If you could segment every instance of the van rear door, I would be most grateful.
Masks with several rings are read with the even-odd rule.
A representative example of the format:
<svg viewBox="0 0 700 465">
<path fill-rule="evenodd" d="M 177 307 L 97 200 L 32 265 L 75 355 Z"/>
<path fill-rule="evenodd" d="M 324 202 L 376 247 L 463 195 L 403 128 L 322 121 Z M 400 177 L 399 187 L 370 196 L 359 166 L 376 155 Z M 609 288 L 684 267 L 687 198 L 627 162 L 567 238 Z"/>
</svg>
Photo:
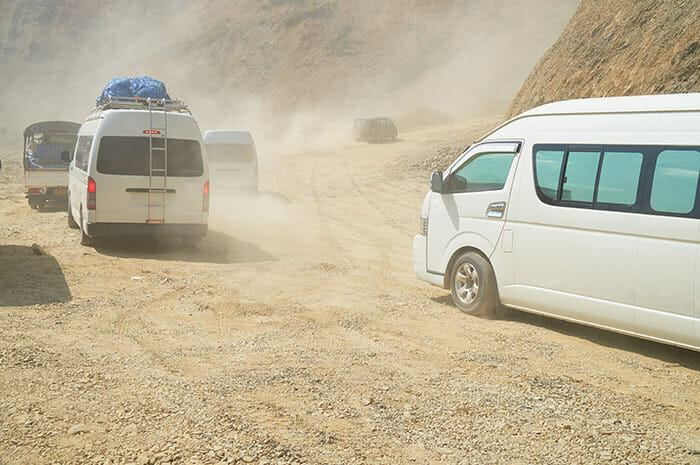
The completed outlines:
<svg viewBox="0 0 700 465">
<path fill-rule="evenodd" d="M 257 167 L 256 153 L 254 143 L 214 143 L 206 144 L 207 155 L 209 163 L 211 183 L 214 190 L 221 188 L 241 188 L 257 186 Z"/>
<path fill-rule="evenodd" d="M 105 136 L 101 138 L 96 166 L 97 199 L 96 220 L 101 223 L 131 223 L 160 222 L 176 224 L 202 223 L 203 189 L 206 178 L 200 141 L 168 138 L 166 151 L 163 138 L 153 138 L 154 151 L 150 157 L 149 136 Z M 167 158 L 167 174 L 165 171 Z"/>
</svg>

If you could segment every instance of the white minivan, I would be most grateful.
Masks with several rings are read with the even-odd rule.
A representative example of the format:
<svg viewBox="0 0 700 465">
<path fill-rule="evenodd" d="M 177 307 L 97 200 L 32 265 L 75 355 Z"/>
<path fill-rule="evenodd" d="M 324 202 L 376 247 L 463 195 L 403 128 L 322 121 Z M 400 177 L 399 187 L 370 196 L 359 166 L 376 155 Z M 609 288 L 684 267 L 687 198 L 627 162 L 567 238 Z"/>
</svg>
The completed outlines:
<svg viewBox="0 0 700 465">
<path fill-rule="evenodd" d="M 258 188 L 258 163 L 255 145 L 251 134 L 247 131 L 231 130 L 207 130 L 203 137 L 208 156 L 211 183 L 212 187 L 217 193 L 221 191 L 245 191 L 256 192 Z"/>
<path fill-rule="evenodd" d="M 414 271 L 420 279 L 451 290 L 454 303 L 465 313 L 491 314 L 499 304 L 700 351 L 700 215 L 700 94 L 574 100 L 545 105 L 519 115 L 489 133 L 459 156 L 445 173 L 433 172 L 430 190 L 422 206 L 420 233 L 413 240 Z"/>
<path fill-rule="evenodd" d="M 68 226 L 81 229 L 81 244 L 90 244 L 94 238 L 138 234 L 181 237 L 186 244 L 195 245 L 206 235 L 208 227 L 209 189 L 207 160 L 198 124 L 182 102 L 118 97 L 95 109 L 91 115 L 80 127 L 74 155 L 70 163 Z"/>
</svg>

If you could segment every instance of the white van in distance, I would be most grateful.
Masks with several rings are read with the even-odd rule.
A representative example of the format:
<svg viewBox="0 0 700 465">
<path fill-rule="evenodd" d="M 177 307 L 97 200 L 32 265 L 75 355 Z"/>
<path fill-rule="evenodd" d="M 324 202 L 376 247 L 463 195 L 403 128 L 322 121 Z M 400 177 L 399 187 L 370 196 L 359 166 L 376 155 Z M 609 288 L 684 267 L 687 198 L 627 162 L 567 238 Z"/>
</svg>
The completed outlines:
<svg viewBox="0 0 700 465">
<path fill-rule="evenodd" d="M 204 133 L 203 141 L 206 147 L 209 164 L 211 184 L 213 189 L 217 192 L 224 191 L 244 190 L 254 192 L 258 191 L 258 163 L 255 145 L 251 135 L 248 131 L 226 130 L 209 130 Z"/>
<path fill-rule="evenodd" d="M 208 226 L 209 190 L 207 159 L 198 125 L 184 103 L 177 101 L 117 97 L 95 109 L 90 117 L 80 127 L 75 153 L 70 165 L 68 222 L 71 227 L 80 228 L 82 244 L 89 244 L 94 238 L 136 234 L 179 236 L 188 244 L 196 244 L 206 235 Z"/>
<path fill-rule="evenodd" d="M 418 277 L 435 285 L 450 289 L 456 305 L 466 313 L 492 313 L 498 304 L 700 351 L 700 226 L 700 94 L 574 100 L 544 105 L 522 114 L 501 125 L 460 155 L 445 173 L 432 173 L 430 190 L 423 203 L 421 233 L 414 238 L 413 251 L 414 270 Z"/>
</svg>

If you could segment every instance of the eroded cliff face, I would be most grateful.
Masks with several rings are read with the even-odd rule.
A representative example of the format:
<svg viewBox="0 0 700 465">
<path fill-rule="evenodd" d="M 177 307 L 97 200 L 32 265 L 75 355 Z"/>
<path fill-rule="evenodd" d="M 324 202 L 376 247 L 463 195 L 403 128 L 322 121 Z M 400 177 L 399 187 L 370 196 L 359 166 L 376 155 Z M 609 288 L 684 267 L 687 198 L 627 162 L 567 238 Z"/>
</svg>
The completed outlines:
<svg viewBox="0 0 700 465">
<path fill-rule="evenodd" d="M 583 0 L 563 34 L 537 64 L 510 107 L 508 116 L 513 116 L 530 108 L 553 101 L 576 98 L 690 92 L 700 92 L 700 0 Z"/>
<path fill-rule="evenodd" d="M 150 75 L 166 82 L 172 95 L 187 100 L 204 126 L 245 121 L 245 117 L 271 122 L 307 112 L 314 113 L 313 121 L 323 121 L 343 113 L 343 117 L 406 114 L 455 117 L 505 110 L 535 62 L 563 31 L 579 0 L 535 0 L 522 5 L 507 1 L 406 0 L 341 2 L 318 0 L 157 1 L 153 2 L 106 0 L 0 0 L 0 100 L 4 112 L 15 116 L 4 120 L 0 131 L 13 134 L 31 121 L 42 119 L 83 119 L 106 80 L 121 76 Z"/>
</svg>

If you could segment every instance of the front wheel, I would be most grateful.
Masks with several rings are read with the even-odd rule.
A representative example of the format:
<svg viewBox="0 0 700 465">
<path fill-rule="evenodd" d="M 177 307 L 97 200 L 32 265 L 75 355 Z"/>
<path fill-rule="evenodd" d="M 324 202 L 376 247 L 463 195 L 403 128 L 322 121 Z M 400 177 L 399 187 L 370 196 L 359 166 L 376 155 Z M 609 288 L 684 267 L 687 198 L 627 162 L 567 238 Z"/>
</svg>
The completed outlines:
<svg viewBox="0 0 700 465">
<path fill-rule="evenodd" d="M 499 302 L 497 285 L 495 275 L 489 262 L 481 255 L 472 251 L 468 251 L 459 256 L 452 267 L 450 275 L 451 291 L 454 303 L 462 312 L 472 315 L 480 315 L 488 317 L 495 317 Z"/>
</svg>

